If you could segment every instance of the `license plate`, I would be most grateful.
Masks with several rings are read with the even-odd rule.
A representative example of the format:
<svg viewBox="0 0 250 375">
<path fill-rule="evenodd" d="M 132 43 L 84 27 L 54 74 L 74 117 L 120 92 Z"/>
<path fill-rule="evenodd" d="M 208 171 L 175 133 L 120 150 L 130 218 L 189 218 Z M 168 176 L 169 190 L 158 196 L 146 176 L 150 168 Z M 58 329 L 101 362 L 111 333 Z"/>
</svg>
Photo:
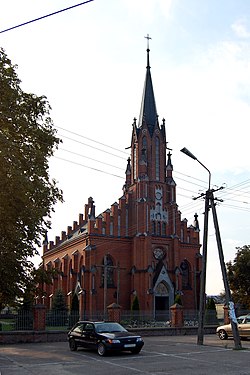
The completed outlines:
<svg viewBox="0 0 250 375">
<path fill-rule="evenodd" d="M 134 347 L 137 345 L 135 344 L 125 344 L 124 347 L 127 348 Z"/>
</svg>

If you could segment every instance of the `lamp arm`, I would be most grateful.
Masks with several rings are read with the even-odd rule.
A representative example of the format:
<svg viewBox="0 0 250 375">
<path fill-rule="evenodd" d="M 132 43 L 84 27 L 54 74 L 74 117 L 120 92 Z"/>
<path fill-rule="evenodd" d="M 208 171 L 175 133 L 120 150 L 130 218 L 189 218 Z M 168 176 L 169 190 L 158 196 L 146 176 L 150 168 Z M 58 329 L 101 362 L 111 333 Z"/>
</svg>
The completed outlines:
<svg viewBox="0 0 250 375">
<path fill-rule="evenodd" d="M 210 191 L 211 181 L 211 173 L 209 169 L 201 162 L 197 159 L 196 159 L 199 164 L 201 165 L 208 171 L 209 175 L 209 189 Z"/>
</svg>

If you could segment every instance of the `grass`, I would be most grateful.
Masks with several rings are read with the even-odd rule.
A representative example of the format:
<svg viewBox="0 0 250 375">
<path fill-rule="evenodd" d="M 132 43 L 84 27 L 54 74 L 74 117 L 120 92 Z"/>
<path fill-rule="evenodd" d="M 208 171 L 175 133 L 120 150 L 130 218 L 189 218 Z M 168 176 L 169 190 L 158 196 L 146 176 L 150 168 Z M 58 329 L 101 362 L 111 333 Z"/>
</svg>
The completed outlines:
<svg viewBox="0 0 250 375">
<path fill-rule="evenodd" d="M 12 331 L 14 328 L 15 324 L 15 320 L 13 319 L 4 319 L 0 320 L 0 331 Z"/>
</svg>

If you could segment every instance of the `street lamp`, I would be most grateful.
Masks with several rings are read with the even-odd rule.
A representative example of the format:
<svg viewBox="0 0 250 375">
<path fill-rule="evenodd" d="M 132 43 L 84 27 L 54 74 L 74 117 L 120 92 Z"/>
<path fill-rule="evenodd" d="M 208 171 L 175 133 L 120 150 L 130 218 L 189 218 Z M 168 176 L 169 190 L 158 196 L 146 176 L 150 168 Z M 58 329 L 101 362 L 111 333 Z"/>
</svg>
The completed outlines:
<svg viewBox="0 0 250 375">
<path fill-rule="evenodd" d="M 208 171 L 209 175 L 209 180 L 208 189 L 205 196 L 205 208 L 204 221 L 203 244 L 203 248 L 202 267 L 200 283 L 200 292 L 199 311 L 198 328 L 198 332 L 197 345 L 203 345 L 204 335 L 204 326 L 205 304 L 205 298 L 206 276 L 207 252 L 208 227 L 208 221 L 209 203 L 210 193 L 211 177 L 211 173 L 208 168 L 195 157 L 188 149 L 184 147 L 185 148 L 179 150 L 191 158 L 195 160 L 200 164 Z"/>
<path fill-rule="evenodd" d="M 200 287 L 200 295 L 199 316 L 198 337 L 197 342 L 198 346 L 203 344 L 204 332 L 204 319 L 205 297 L 206 274 L 207 252 L 208 224 L 208 218 L 209 208 L 211 207 L 212 211 L 214 224 L 217 243 L 220 262 L 224 285 L 225 288 L 226 300 L 229 306 L 230 315 L 231 319 L 231 324 L 234 340 L 235 345 L 235 349 L 241 349 L 241 343 L 237 324 L 237 320 L 235 315 L 234 304 L 232 300 L 231 293 L 227 277 L 226 269 L 223 252 L 218 221 L 217 216 L 214 200 L 213 192 L 216 190 L 210 188 L 211 182 L 211 174 L 207 167 L 198 160 L 188 149 L 184 147 L 181 151 L 193 159 L 199 162 L 209 173 L 209 186 L 207 191 L 205 195 L 205 206 L 204 225 L 203 248 L 202 267 Z M 217 189 L 220 190 L 221 188 Z"/>
<path fill-rule="evenodd" d="M 184 148 L 180 150 L 182 152 L 191 158 L 195 160 L 207 170 L 209 174 L 209 185 L 208 190 L 210 190 L 211 180 L 211 173 L 209 169 L 202 163 L 185 147 Z"/>
</svg>

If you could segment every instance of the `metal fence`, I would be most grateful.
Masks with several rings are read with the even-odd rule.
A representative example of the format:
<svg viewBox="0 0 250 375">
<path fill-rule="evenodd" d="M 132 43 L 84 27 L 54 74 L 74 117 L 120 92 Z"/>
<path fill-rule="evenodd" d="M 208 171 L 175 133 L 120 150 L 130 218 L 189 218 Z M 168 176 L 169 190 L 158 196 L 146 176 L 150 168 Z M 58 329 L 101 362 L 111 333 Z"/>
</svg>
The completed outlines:
<svg viewBox="0 0 250 375">
<path fill-rule="evenodd" d="M 29 330 L 33 329 L 33 315 L 32 311 L 22 310 L 19 311 L 14 313 L 8 314 L 0 314 L 0 331 L 8 331 L 25 330 Z"/>
<path fill-rule="evenodd" d="M 46 328 L 50 330 L 51 329 L 68 329 L 72 327 L 79 320 L 80 316 L 78 311 L 69 312 L 67 311 L 63 311 L 51 310 L 46 313 Z"/>
<path fill-rule="evenodd" d="M 170 315 L 168 311 L 155 311 L 154 313 L 150 313 L 147 311 L 133 311 L 129 310 L 131 311 L 122 311 L 121 314 L 121 324 L 128 328 L 132 328 L 155 327 L 166 327 L 170 326 Z"/>
<path fill-rule="evenodd" d="M 171 318 L 169 312 L 157 311 L 153 314 L 142 311 L 127 311 L 121 310 L 121 324 L 128 328 L 159 327 L 171 327 Z M 79 315 L 79 312 L 74 312 L 50 310 L 46 312 L 46 330 L 69 330 L 79 319 L 83 319 L 96 321 L 105 320 L 104 311 L 98 311 L 89 316 L 84 317 Z M 11 314 L 0 314 L 0 331 L 31 330 L 33 329 L 33 312 L 29 311 L 21 310 Z M 198 326 L 198 311 L 188 310 L 184 310 L 183 319 L 184 317 L 184 326 Z M 224 318 L 222 315 L 215 312 L 205 312 L 205 325 L 219 325 L 224 322 Z M 237 312 L 237 316 L 245 315 L 250 312 L 245 310 L 241 310 Z"/>
</svg>

